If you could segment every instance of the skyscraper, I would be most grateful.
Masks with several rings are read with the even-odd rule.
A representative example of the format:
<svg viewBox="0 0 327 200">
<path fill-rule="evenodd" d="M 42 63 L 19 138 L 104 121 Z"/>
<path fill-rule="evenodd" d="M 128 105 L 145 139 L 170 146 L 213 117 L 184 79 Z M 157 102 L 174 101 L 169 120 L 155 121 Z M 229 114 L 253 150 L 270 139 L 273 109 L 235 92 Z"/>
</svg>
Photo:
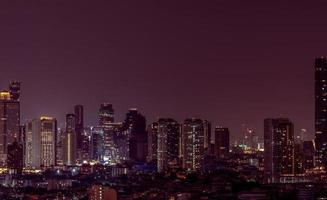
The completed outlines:
<svg viewBox="0 0 327 200">
<path fill-rule="evenodd" d="M 140 114 L 136 108 L 133 108 L 129 110 L 130 111 L 126 114 L 126 118 L 123 126 L 124 130 L 129 132 L 129 158 L 133 161 L 138 161 L 143 162 L 146 160 L 147 150 L 147 140 L 146 125 L 146 121 L 144 116 Z"/>
<path fill-rule="evenodd" d="M 40 151 L 41 146 L 40 129 L 40 120 L 36 119 L 27 122 L 25 130 L 26 134 L 25 145 L 25 167 L 28 168 L 40 168 L 41 164 L 41 159 L 40 155 L 41 155 Z"/>
<path fill-rule="evenodd" d="M 315 147 L 316 151 L 315 166 L 322 166 L 327 167 L 327 57 L 315 58 Z"/>
<path fill-rule="evenodd" d="M 283 118 L 279 118 L 275 119 L 264 119 L 264 150 L 264 181 L 267 183 L 276 183 L 285 182 L 292 178 L 295 174 L 294 151 L 294 132 L 293 123 L 289 119 Z"/>
<path fill-rule="evenodd" d="M 75 120 L 75 124 L 76 142 L 77 160 L 80 164 L 82 162 L 83 158 L 83 145 L 85 150 L 83 134 L 84 130 L 84 110 L 82 105 L 76 105 L 74 108 Z M 85 151 L 84 152 L 85 154 Z"/>
<path fill-rule="evenodd" d="M 186 119 L 183 124 L 182 127 L 182 142 L 181 147 L 183 160 L 182 165 L 183 163 L 183 168 L 190 171 L 197 171 L 202 169 L 205 154 L 204 141 L 205 134 L 204 129 L 204 123 L 202 119 L 197 119 L 193 118 L 191 119 Z"/>
<path fill-rule="evenodd" d="M 65 130 L 60 128 L 57 128 L 56 147 L 56 160 L 57 164 L 55 164 L 60 166 L 64 165 L 64 144 L 65 134 Z"/>
<path fill-rule="evenodd" d="M 57 123 L 56 119 L 52 117 L 43 116 L 39 119 L 35 119 L 27 122 L 26 125 L 26 137 L 25 144 L 26 148 L 25 165 L 28 168 L 34 168 L 38 169 L 42 167 L 50 167 L 56 165 L 56 149 L 57 127 Z"/>
<path fill-rule="evenodd" d="M 103 149 L 104 147 L 102 154 L 103 152 L 103 161 L 107 162 L 111 162 L 113 157 L 112 154 L 114 150 L 114 145 L 112 127 L 112 123 L 114 123 L 114 110 L 112 104 L 106 103 L 102 103 L 99 110 L 99 125 L 103 130 Z"/>
<path fill-rule="evenodd" d="M 51 117 L 42 116 L 40 119 L 40 125 L 41 125 L 40 129 L 40 133 L 41 149 L 40 147 L 41 153 L 41 166 L 46 167 L 50 167 L 56 165 L 56 146 L 57 126 L 57 122 L 55 118 Z"/>
<path fill-rule="evenodd" d="M 148 126 L 147 130 L 148 136 L 148 154 L 147 159 L 149 162 L 158 160 L 157 159 L 157 155 L 158 141 L 158 122 L 154 122 L 149 125 Z"/>
<path fill-rule="evenodd" d="M 20 100 L 19 102 L 20 96 L 20 82 L 13 82 L 9 84 L 10 91 L 4 91 L 0 92 L 0 119 L 1 117 L 0 124 L 0 166 L 6 165 L 7 151 L 8 145 L 12 144 L 14 141 L 18 141 L 20 137 Z"/>
<path fill-rule="evenodd" d="M 228 128 L 220 127 L 216 127 L 215 130 L 215 154 L 217 158 L 224 159 L 228 158 L 229 152 L 229 148 L 230 142 L 229 137 L 230 135 L 229 130 Z"/>
<path fill-rule="evenodd" d="M 178 122 L 170 118 L 160 118 L 158 121 L 158 125 L 157 146 L 157 168 L 158 172 L 162 172 L 167 170 L 170 168 L 177 167 L 179 163 L 179 152 L 180 130 L 180 126 Z"/>
<path fill-rule="evenodd" d="M 73 114 L 67 114 L 66 117 L 66 130 L 64 142 L 64 164 L 67 165 L 75 165 L 76 163 L 76 141 L 75 122 L 75 115 Z"/>
<path fill-rule="evenodd" d="M 101 127 L 97 126 L 98 127 L 88 127 L 88 131 L 90 131 L 91 138 L 90 139 L 90 156 L 92 160 L 100 161 L 103 153 L 103 130 Z"/>
</svg>

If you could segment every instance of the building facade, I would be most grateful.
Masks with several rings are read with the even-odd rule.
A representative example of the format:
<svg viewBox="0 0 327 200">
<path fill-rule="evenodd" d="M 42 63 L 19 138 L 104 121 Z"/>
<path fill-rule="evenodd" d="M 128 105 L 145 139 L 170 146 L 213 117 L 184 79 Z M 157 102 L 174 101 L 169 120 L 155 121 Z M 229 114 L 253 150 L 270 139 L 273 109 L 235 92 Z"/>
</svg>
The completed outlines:
<svg viewBox="0 0 327 200">
<path fill-rule="evenodd" d="M 173 119 L 169 118 L 160 118 L 158 121 L 158 125 L 157 146 L 157 171 L 159 172 L 163 172 L 171 168 L 178 167 L 179 161 L 179 152 L 180 130 L 180 126 L 178 122 Z"/>
</svg>

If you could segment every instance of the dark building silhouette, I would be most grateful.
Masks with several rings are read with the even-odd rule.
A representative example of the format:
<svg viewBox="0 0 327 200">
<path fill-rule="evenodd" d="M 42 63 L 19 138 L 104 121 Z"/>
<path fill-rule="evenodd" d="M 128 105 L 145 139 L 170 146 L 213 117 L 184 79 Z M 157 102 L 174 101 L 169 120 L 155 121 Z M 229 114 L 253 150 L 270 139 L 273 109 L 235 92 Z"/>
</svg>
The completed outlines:
<svg viewBox="0 0 327 200">
<path fill-rule="evenodd" d="M 206 154 L 210 154 L 211 147 L 212 133 L 211 135 L 212 127 L 211 122 L 207 121 L 209 120 L 204 120 L 204 146 L 205 152 Z"/>
<path fill-rule="evenodd" d="M 289 119 L 283 118 L 279 118 L 275 119 L 265 119 L 264 122 L 264 178 L 265 183 L 277 183 L 284 182 L 288 180 L 293 177 L 296 173 L 295 169 L 294 146 L 294 130 L 293 123 Z"/>
<path fill-rule="evenodd" d="M 75 130 L 76 134 L 77 146 L 78 149 L 82 149 L 82 143 L 83 139 L 82 136 L 84 128 L 84 110 L 82 105 L 77 105 L 74 107 L 75 121 Z"/>
<path fill-rule="evenodd" d="M 146 120 L 144 116 L 139 113 L 137 109 L 133 108 L 134 109 L 130 109 L 126 116 L 123 127 L 124 129 L 129 131 L 129 156 L 130 160 L 139 162 L 143 162 L 146 160 L 147 150 L 147 141 L 146 124 Z"/>
<path fill-rule="evenodd" d="M 224 127 L 216 127 L 215 130 L 215 152 L 216 158 L 223 159 L 229 158 L 227 157 L 229 156 L 230 136 L 229 129 Z"/>
<path fill-rule="evenodd" d="M 315 162 L 317 166 L 322 166 L 327 167 L 327 58 L 322 57 L 315 59 L 315 141 L 316 155 Z"/>
<path fill-rule="evenodd" d="M 82 133 L 84 133 L 84 109 L 82 105 L 76 105 L 74 108 L 75 120 L 75 124 L 76 142 L 77 160 L 78 163 L 80 163 L 84 160 L 83 157 L 87 152 L 87 145 L 85 142 L 84 136 L 86 136 Z"/>
<path fill-rule="evenodd" d="M 171 168 L 178 167 L 179 161 L 179 152 L 180 130 L 180 126 L 178 122 L 170 118 L 159 118 L 158 122 L 157 151 L 157 170 L 158 172 L 162 172 L 167 170 Z"/>
</svg>

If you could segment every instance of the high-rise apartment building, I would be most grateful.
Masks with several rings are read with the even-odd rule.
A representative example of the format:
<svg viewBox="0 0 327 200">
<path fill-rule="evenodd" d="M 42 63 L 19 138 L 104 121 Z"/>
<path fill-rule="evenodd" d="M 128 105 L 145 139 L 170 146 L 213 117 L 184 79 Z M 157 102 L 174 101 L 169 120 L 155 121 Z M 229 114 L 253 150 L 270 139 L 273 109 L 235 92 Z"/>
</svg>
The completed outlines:
<svg viewBox="0 0 327 200">
<path fill-rule="evenodd" d="M 147 159 L 149 162 L 154 161 L 158 160 L 157 159 L 158 140 L 158 122 L 154 122 L 149 125 L 148 126 L 147 130 L 148 136 L 148 154 Z"/>
<path fill-rule="evenodd" d="M 86 136 L 82 133 L 84 133 L 84 109 L 82 105 L 76 105 L 74 108 L 75 120 L 75 124 L 76 142 L 76 158 L 78 163 L 81 163 L 83 160 L 83 152 L 84 136 Z M 85 148 L 84 149 L 85 151 Z"/>
<path fill-rule="evenodd" d="M 293 178 L 296 173 L 295 169 L 294 142 L 294 130 L 293 123 L 289 119 L 283 118 L 278 118 L 274 119 L 265 119 L 264 122 L 264 178 L 265 183 L 275 183 L 286 182 Z"/>
<path fill-rule="evenodd" d="M 162 172 L 174 167 L 178 167 L 179 161 L 179 152 L 180 130 L 180 126 L 178 122 L 170 118 L 161 118 L 158 120 L 158 124 L 157 147 L 157 170 L 158 172 Z"/>
<path fill-rule="evenodd" d="M 204 121 L 201 119 L 197 119 L 193 118 L 191 119 L 187 119 L 183 122 L 182 127 L 181 151 L 182 157 L 183 162 L 182 163 L 183 168 L 190 171 L 197 171 L 202 169 L 203 163 L 205 155 L 204 141 L 205 141 Z"/>
</svg>

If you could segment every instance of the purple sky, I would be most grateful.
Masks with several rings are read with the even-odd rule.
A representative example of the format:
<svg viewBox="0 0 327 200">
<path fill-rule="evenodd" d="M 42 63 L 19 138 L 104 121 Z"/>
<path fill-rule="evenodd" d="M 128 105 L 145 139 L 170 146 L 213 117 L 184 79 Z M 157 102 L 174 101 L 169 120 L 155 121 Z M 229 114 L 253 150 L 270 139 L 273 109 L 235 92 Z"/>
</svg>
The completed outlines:
<svg viewBox="0 0 327 200">
<path fill-rule="evenodd" d="M 6 88 L 9 80 L 16 79 L 23 81 L 22 96 L 22 120 L 45 114 L 55 116 L 63 124 L 64 115 L 73 111 L 74 104 L 84 104 L 86 124 L 97 124 L 97 113 L 100 102 L 112 102 L 118 120 L 122 119 L 129 107 L 138 107 L 147 118 L 148 122 L 155 120 L 158 116 L 171 117 L 181 120 L 187 117 L 202 117 L 211 120 L 215 125 L 220 124 L 230 128 L 234 136 L 240 134 L 241 124 L 246 123 L 262 135 L 264 117 L 291 117 L 297 131 L 301 128 L 307 128 L 312 134 L 314 117 L 313 88 L 313 63 L 316 56 L 327 55 L 327 1 L 312 1 L 288 3 L 273 1 L 219 1 L 177 1 L 120 1 L 108 3 L 108 1 L 57 0 L 49 1 L 38 0 L 26 1 L 12 1 L 0 2 L 0 88 Z"/>
</svg>

